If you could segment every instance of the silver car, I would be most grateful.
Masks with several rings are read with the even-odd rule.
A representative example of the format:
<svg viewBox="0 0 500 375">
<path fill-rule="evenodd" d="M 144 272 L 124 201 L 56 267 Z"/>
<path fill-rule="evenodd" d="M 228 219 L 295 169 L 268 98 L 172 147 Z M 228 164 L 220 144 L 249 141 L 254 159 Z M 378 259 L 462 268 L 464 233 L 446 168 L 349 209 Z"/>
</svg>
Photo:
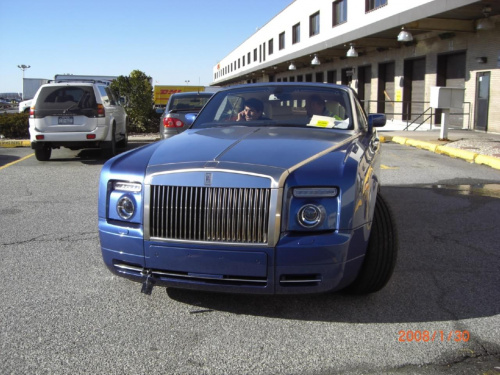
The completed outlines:
<svg viewBox="0 0 500 375">
<path fill-rule="evenodd" d="M 161 139 L 165 139 L 178 134 L 187 129 L 192 123 L 198 113 L 213 95 L 211 92 L 184 92 L 182 93 L 176 93 L 171 95 L 164 111 L 160 119 L 160 128 L 159 130 Z"/>
</svg>

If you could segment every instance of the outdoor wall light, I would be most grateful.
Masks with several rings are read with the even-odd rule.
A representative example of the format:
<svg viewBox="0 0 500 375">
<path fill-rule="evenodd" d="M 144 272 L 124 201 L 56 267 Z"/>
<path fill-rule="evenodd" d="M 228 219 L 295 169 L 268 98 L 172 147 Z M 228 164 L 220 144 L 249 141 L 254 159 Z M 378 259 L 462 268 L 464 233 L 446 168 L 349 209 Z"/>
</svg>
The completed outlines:
<svg viewBox="0 0 500 375">
<path fill-rule="evenodd" d="M 350 43 L 350 47 L 346 54 L 347 57 L 358 57 L 358 53 L 355 48 L 353 43 Z"/>
<path fill-rule="evenodd" d="M 296 67 L 294 63 L 292 61 L 288 68 L 290 70 L 296 70 Z"/>
<path fill-rule="evenodd" d="M 314 54 L 314 57 L 312 61 L 311 60 L 311 65 L 316 66 L 316 65 L 320 65 L 321 63 L 318 57 L 317 58 L 317 54 Z"/>
<path fill-rule="evenodd" d="M 478 20 L 476 24 L 476 30 L 491 30 L 495 28 L 495 22 L 489 16 L 491 12 L 491 7 L 487 6 L 485 6 L 482 11 L 484 18 Z"/>
<path fill-rule="evenodd" d="M 401 30 L 397 37 L 398 42 L 409 42 L 413 41 L 413 36 L 410 32 L 405 30 L 404 25 L 401 29 Z"/>
</svg>

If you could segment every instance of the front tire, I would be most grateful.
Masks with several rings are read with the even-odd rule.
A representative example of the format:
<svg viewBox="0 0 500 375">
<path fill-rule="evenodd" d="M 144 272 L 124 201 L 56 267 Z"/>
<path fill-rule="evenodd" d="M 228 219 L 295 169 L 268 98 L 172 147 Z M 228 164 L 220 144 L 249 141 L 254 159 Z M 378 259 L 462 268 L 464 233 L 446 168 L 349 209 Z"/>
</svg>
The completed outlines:
<svg viewBox="0 0 500 375">
<path fill-rule="evenodd" d="M 382 289 L 391 278 L 397 260 L 398 244 L 397 228 L 393 220 L 393 215 L 386 201 L 379 193 L 377 197 L 371 231 L 368 245 L 364 261 L 361 267 L 359 274 L 353 283 L 346 288 L 345 292 L 352 294 L 367 294 L 376 292 Z"/>
<path fill-rule="evenodd" d="M 39 148 L 35 149 L 35 156 L 38 161 L 47 161 L 50 159 L 51 155 L 51 151 L 52 151 L 51 147 L 45 146 L 41 147 L 43 148 Z"/>
</svg>

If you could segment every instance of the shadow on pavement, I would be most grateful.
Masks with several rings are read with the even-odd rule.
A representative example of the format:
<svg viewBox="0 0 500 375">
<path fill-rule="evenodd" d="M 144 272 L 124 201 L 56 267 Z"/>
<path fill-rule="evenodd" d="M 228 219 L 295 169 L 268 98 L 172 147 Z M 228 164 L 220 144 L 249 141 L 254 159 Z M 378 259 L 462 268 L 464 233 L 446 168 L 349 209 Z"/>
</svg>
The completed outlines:
<svg viewBox="0 0 500 375">
<path fill-rule="evenodd" d="M 0 155 L 0 167 L 2 167 L 6 165 L 21 159 L 20 157 L 12 155 Z"/>
<path fill-rule="evenodd" d="M 46 163 L 69 162 L 80 162 L 87 165 L 102 165 L 111 158 L 110 154 L 106 150 L 94 149 L 84 149 L 76 151 L 69 150 L 69 149 L 62 148 L 53 150 L 50 160 Z M 121 148 L 117 150 L 117 155 L 133 149 L 141 147 L 151 143 L 152 142 L 130 142 L 126 148 Z"/>
</svg>

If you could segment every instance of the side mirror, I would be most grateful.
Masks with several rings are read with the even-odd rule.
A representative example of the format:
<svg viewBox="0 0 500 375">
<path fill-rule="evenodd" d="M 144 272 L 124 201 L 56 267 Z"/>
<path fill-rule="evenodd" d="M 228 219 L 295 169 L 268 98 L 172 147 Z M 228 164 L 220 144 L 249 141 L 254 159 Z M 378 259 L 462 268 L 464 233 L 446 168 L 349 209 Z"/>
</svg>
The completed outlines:
<svg viewBox="0 0 500 375">
<path fill-rule="evenodd" d="M 185 115 L 186 123 L 187 126 L 189 126 L 193 123 L 197 116 L 197 114 L 195 113 L 189 113 Z"/>
<path fill-rule="evenodd" d="M 384 114 L 374 113 L 376 114 L 369 114 L 368 117 L 368 125 L 370 133 L 372 131 L 374 127 L 381 127 L 385 126 L 386 122 L 386 115 Z"/>
</svg>

